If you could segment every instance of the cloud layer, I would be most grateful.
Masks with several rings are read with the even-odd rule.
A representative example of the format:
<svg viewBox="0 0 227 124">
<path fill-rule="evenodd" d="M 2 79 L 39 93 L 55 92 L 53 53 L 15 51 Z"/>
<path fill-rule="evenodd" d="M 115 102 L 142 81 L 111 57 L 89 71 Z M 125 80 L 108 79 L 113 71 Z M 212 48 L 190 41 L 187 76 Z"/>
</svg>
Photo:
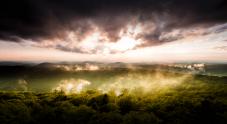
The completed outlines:
<svg viewBox="0 0 227 124">
<path fill-rule="evenodd" d="M 35 46 L 44 47 L 52 47 L 60 50 L 84 53 L 98 53 L 101 49 L 102 53 L 105 50 L 110 53 L 121 52 L 131 49 L 148 46 L 157 45 L 181 39 L 185 37 L 199 35 L 205 35 L 210 32 L 205 30 L 216 25 L 227 23 L 227 2 L 224 0 L 192 0 L 188 1 L 176 0 L 98 0 L 32 0 L 22 0 L 18 1 L 12 0 L 3 0 L 0 5 L 0 38 L 1 40 L 18 42 L 22 40 L 31 41 L 35 43 Z M 214 31 L 218 32 L 226 31 L 226 25 L 223 25 Z M 128 46 L 124 48 L 116 49 L 115 48 L 113 43 Z M 124 44 L 124 38 L 133 39 L 131 40 L 132 44 Z"/>
</svg>

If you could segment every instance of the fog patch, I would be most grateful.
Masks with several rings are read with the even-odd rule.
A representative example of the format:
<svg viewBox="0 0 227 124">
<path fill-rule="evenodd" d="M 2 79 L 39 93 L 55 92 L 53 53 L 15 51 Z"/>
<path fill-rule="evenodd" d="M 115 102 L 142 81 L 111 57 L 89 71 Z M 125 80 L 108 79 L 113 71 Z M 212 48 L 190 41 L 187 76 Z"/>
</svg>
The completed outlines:
<svg viewBox="0 0 227 124">
<path fill-rule="evenodd" d="M 69 79 L 61 80 L 60 82 L 56 87 L 52 89 L 52 91 L 63 92 L 68 93 L 66 94 L 75 93 L 79 93 L 83 90 L 87 88 L 85 87 L 89 85 L 92 83 L 86 80 L 80 79 L 75 79 L 71 78 L 73 79 Z"/>
<path fill-rule="evenodd" d="M 18 85 L 17 89 L 21 91 L 28 91 L 28 82 L 27 81 L 23 79 L 19 79 L 18 81 Z"/>
<path fill-rule="evenodd" d="M 167 89 L 176 87 L 180 85 L 188 79 L 193 77 L 190 75 L 172 76 L 166 76 L 165 74 L 159 73 L 157 73 L 153 75 L 148 74 L 144 75 L 140 74 L 131 74 L 123 75 L 117 78 L 114 82 L 104 83 L 97 88 L 104 93 L 111 92 L 113 91 L 117 96 L 122 94 L 122 93 L 126 91 L 130 93 L 134 93 L 138 91 L 145 93 L 148 93 L 155 92 Z"/>
</svg>

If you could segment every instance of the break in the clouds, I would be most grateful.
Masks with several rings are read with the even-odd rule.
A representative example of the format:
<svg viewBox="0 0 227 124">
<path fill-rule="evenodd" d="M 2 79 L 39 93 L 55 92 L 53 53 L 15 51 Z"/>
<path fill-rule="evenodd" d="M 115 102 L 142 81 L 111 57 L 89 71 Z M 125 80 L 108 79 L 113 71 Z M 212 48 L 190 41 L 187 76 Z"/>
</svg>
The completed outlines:
<svg viewBox="0 0 227 124">
<path fill-rule="evenodd" d="M 18 42 L 25 41 L 32 46 L 46 48 L 52 48 L 71 52 L 95 54 L 98 53 L 117 53 L 144 47 L 161 45 L 170 42 L 183 39 L 189 37 L 202 36 L 210 34 L 223 32 L 227 30 L 227 4 L 226 0 L 143 0 L 22 0 L 18 1 L 12 0 L 2 0 L 0 6 L 0 40 Z"/>
</svg>

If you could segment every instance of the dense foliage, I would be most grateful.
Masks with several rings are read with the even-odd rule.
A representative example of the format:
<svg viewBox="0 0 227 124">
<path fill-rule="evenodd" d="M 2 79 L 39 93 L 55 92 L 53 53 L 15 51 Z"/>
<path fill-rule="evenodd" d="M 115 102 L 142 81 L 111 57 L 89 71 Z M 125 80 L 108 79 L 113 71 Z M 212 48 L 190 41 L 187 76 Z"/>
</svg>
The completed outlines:
<svg viewBox="0 0 227 124">
<path fill-rule="evenodd" d="M 54 124 L 105 124 L 159 124 L 157 123 L 166 124 L 176 124 L 178 123 L 183 124 L 202 123 L 200 124 L 208 123 L 223 124 L 227 122 L 227 88 L 225 83 L 219 84 L 199 83 L 183 84 L 179 86 L 147 93 L 144 93 L 141 88 L 129 93 L 126 89 L 118 96 L 112 91 L 105 93 L 95 90 L 89 90 L 76 94 L 66 94 L 63 92 L 39 93 L 33 92 L 0 92 L 0 119 L 2 124 L 26 124 L 30 123 L 35 124 L 41 124 L 45 123 Z"/>
</svg>

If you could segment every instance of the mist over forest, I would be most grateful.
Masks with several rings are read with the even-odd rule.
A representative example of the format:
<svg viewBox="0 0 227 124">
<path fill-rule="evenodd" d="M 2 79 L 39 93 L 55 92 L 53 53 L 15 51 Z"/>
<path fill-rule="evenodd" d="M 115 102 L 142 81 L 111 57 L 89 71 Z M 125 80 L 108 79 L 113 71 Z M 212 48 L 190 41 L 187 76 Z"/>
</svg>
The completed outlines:
<svg viewBox="0 0 227 124">
<path fill-rule="evenodd" d="M 226 96 L 227 82 L 226 69 L 227 65 L 223 64 L 214 64 L 188 63 L 184 64 L 180 63 L 174 64 L 144 64 L 138 63 L 130 64 L 117 62 L 117 63 L 77 62 L 79 63 L 52 63 L 30 64 L 10 64 L 6 65 L 5 63 L 0 66 L 1 70 L 0 83 L 0 117 L 2 123 L 52 123 L 103 124 L 109 123 L 114 124 L 152 124 L 150 123 L 159 124 L 192 123 L 217 123 L 224 124 L 227 120 L 226 116 L 227 106 Z"/>
</svg>

